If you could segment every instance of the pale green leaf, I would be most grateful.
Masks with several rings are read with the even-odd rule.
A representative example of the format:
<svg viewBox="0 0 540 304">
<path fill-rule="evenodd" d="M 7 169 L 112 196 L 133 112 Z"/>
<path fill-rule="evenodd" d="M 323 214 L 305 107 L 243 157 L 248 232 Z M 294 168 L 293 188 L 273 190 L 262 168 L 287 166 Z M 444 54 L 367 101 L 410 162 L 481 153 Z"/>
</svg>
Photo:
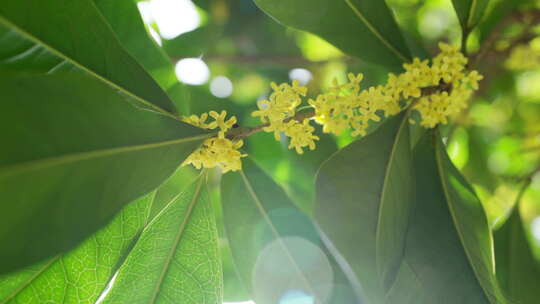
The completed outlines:
<svg viewBox="0 0 540 304">
<path fill-rule="evenodd" d="M 149 224 L 145 229 L 124 263 L 120 268 L 113 285 L 102 303 L 173 303 L 222 304 L 222 270 L 218 245 L 218 237 L 215 221 L 215 216 L 207 193 L 204 173 L 193 183 L 172 199 L 169 203 Z"/>
</svg>

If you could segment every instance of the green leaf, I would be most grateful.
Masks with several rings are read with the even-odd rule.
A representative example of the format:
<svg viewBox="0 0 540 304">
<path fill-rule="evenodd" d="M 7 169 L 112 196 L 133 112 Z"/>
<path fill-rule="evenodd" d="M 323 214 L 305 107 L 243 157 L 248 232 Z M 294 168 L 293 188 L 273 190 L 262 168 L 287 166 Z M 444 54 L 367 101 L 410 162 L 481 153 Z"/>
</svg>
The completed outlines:
<svg viewBox="0 0 540 304">
<path fill-rule="evenodd" d="M 116 264 L 143 227 L 147 218 L 153 200 L 156 192 L 151 193 L 131 203 L 122 210 L 108 226 L 94 235 L 84 242 L 76 249 L 66 254 L 55 257 L 47 261 L 29 267 L 16 273 L 0 277 L 0 304 L 15 303 L 94 303 L 114 273 Z"/>
<path fill-rule="evenodd" d="M 95 303 L 107 284 L 132 250 L 142 231 L 153 217 L 152 212 L 163 208 L 170 200 L 193 182 L 198 177 L 190 167 L 183 167 L 156 190 L 129 204 L 119 213 L 111 223 L 84 242 L 76 249 L 35 266 L 31 266 L 18 272 L 0 277 L 0 303 L 19 303 L 36 302 L 79 303 Z M 50 288 L 50 283 L 54 281 L 55 289 Z"/>
<path fill-rule="evenodd" d="M 478 23 L 482 17 L 488 5 L 489 0 L 452 0 L 453 5 L 464 33 L 468 34 Z"/>
<path fill-rule="evenodd" d="M 222 178 L 222 201 L 226 232 L 234 260 L 242 282 L 257 304 L 277 303 L 295 295 L 313 299 L 318 303 L 357 303 L 356 295 L 351 291 L 350 284 L 332 258 L 325 251 L 318 233 L 310 219 L 302 213 L 286 195 L 284 191 L 249 158 L 243 160 L 243 171 L 228 173 Z"/>
<path fill-rule="evenodd" d="M 494 234 L 495 242 L 496 272 L 501 286 L 513 303 L 528 304 L 537 304 L 540 297 L 540 291 L 538 287 L 540 284 L 540 265 L 533 255 L 527 236 L 519 210 L 519 202 L 521 198 L 521 194 L 519 194 L 517 203 L 508 220 Z"/>
<path fill-rule="evenodd" d="M 336 154 L 321 167 L 317 182 L 316 220 L 328 238 L 329 247 L 351 267 L 369 303 L 426 303 L 505 303 L 494 276 L 494 271 L 491 236 L 483 209 L 471 188 L 451 163 L 439 138 L 435 143 L 431 132 L 424 134 L 416 147 L 411 165 L 409 149 L 408 124 L 404 115 L 392 118 L 372 134 L 352 144 Z"/>
<path fill-rule="evenodd" d="M 53 73 L 61 71 L 70 71 L 88 74 L 130 97 L 139 104 L 155 111 L 166 113 L 174 111 L 174 106 L 168 97 L 147 72 L 125 51 L 109 25 L 91 0 L 81 0 L 77 1 L 57 0 L 46 1 L 36 0 L 21 1 L 17 0 L 5 0 L 0 7 L 0 70 L 31 71 L 41 73 Z"/>
<path fill-rule="evenodd" d="M 321 166 L 316 182 L 317 196 L 315 207 L 315 217 L 318 224 L 329 240 L 329 247 L 334 249 L 347 263 L 362 286 L 364 298 L 370 303 L 382 303 L 383 287 L 391 284 L 400 264 L 411 205 L 413 179 L 411 171 L 411 157 L 409 145 L 409 127 L 405 113 L 389 119 L 374 132 L 351 144 L 335 154 Z"/>
<path fill-rule="evenodd" d="M 311 32 L 326 40 L 350 55 L 356 56 L 364 60 L 395 69 L 400 69 L 402 63 L 410 60 L 410 54 L 403 37 L 391 12 L 384 1 L 342 0 L 338 1 L 328 0 L 254 0 L 257 5 L 265 12 L 284 25 Z"/>
<path fill-rule="evenodd" d="M 148 71 L 164 90 L 168 90 L 174 85 L 178 83 L 171 61 L 165 53 L 153 40 L 146 29 L 136 5 L 135 1 L 121 1 L 93 0 L 96 6 L 112 28 L 115 34 L 124 48 Z"/>
<path fill-rule="evenodd" d="M 201 174 L 192 185 L 171 200 L 169 204 L 161 211 L 143 231 L 140 238 L 127 258 L 125 262 L 120 268 L 113 286 L 102 303 L 175 303 L 222 304 L 222 270 L 218 245 L 218 237 L 213 210 L 207 193 L 205 179 L 206 175 Z"/>
<path fill-rule="evenodd" d="M 439 135 L 429 131 L 421 139 L 414 152 L 414 167 L 416 178 L 416 198 L 413 212 L 407 228 L 407 239 L 403 252 L 402 264 L 397 277 L 386 298 L 392 303 L 401 303 L 404 298 L 406 303 L 498 303 L 506 303 L 495 278 L 494 272 L 492 240 L 486 217 L 481 204 L 471 187 L 452 164 L 446 153 L 444 145 Z"/>
<path fill-rule="evenodd" d="M 130 97 L 116 92 L 104 83 L 87 76 L 71 74 L 67 75 L 27 76 L 29 75 L 0 75 L 0 90 L 2 94 L 2 110 L 0 114 L 0 139 L 2 146 L 0 153 L 0 197 L 4 203 L 0 208 L 0 273 L 16 269 L 70 248 L 105 224 L 127 203 L 151 191 L 172 174 L 179 165 L 208 135 L 203 131 L 163 115 L 157 114 L 132 106 L 133 101 Z"/>
</svg>

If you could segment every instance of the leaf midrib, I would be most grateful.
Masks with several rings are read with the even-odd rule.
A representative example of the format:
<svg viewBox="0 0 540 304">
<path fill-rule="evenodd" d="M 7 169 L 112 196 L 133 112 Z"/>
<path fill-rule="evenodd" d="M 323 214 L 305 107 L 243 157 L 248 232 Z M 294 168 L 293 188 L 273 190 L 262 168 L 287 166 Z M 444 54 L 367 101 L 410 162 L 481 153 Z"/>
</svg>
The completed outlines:
<svg viewBox="0 0 540 304">
<path fill-rule="evenodd" d="M 188 223 L 191 218 L 191 215 L 196 204 L 200 197 L 202 185 L 204 178 L 201 176 L 199 176 L 199 180 L 192 199 L 189 204 L 186 213 L 182 222 L 179 227 L 178 232 L 175 237 L 173 245 L 167 257 L 161 273 L 156 283 L 155 288 L 153 292 L 152 297 L 149 303 L 156 303 L 157 298 L 161 289 L 163 282 L 170 268 L 170 265 L 176 252 L 178 246 L 182 238 L 183 233 Z"/>
<path fill-rule="evenodd" d="M 380 234 L 382 229 L 381 228 L 382 214 L 381 210 L 383 210 L 383 206 L 385 201 L 386 193 L 386 189 L 388 184 L 388 180 L 389 173 L 394 163 L 394 156 L 397 149 L 397 144 L 400 139 L 401 133 L 405 128 L 403 127 L 407 126 L 407 122 L 408 112 L 404 114 L 404 115 L 400 124 L 397 132 L 393 142 L 391 152 L 386 166 L 384 179 L 383 182 L 383 186 L 381 190 L 380 201 L 378 212 L 376 238 L 376 252 L 379 247 L 379 243 L 381 238 Z M 392 282 L 392 286 L 394 281 L 397 277 L 397 273 Z M 378 255 L 375 256 L 378 257 Z M 378 262 L 375 263 L 378 264 Z"/>
<path fill-rule="evenodd" d="M 481 277 L 478 272 L 478 271 L 474 265 L 471 255 L 467 249 L 465 244 L 463 231 L 461 229 L 460 225 L 458 225 L 456 213 L 454 209 L 447 185 L 442 175 L 444 171 L 440 151 L 444 147 L 438 147 L 441 143 L 437 140 L 435 144 L 435 155 L 436 163 L 438 170 L 437 174 L 441 183 L 443 190 L 444 195 L 452 218 L 452 221 L 459 237 L 462 248 L 465 253 L 470 266 L 479 282 L 479 284 L 483 291 L 484 295 L 489 302 L 491 302 L 491 294 L 481 279 Z"/>
<path fill-rule="evenodd" d="M 253 199 L 257 208 L 267 224 L 268 224 L 272 232 L 275 236 L 277 241 L 283 249 L 288 258 L 290 259 L 295 269 L 308 288 L 309 288 L 315 298 L 319 298 L 315 291 L 308 279 L 303 275 L 303 273 L 281 238 L 281 236 L 267 214 L 262 203 L 258 197 L 243 170 L 240 170 L 240 174 L 249 193 Z"/>
<path fill-rule="evenodd" d="M 410 58 L 408 58 L 395 48 L 389 41 L 385 39 L 382 35 L 366 18 L 360 11 L 351 1 L 352 0 L 345 0 L 348 5 L 355 14 L 366 26 L 373 35 L 379 40 L 392 52 L 396 55 L 404 62 L 408 62 Z M 384 1 L 382 0 L 375 0 L 378 1 Z"/>
<path fill-rule="evenodd" d="M 15 175 L 25 171 L 38 170 L 74 162 L 91 160 L 112 155 L 152 149 L 172 145 L 205 139 L 212 134 L 205 134 L 195 136 L 146 144 L 135 145 L 119 147 L 83 152 L 62 155 L 57 157 L 53 157 L 36 160 L 22 162 L 17 164 L 0 167 L 0 179 Z"/>
<path fill-rule="evenodd" d="M 72 58 L 67 56 L 58 50 L 10 21 L 4 16 L 0 15 L 0 24 L 3 24 L 19 33 L 21 35 L 32 41 L 37 45 L 40 45 L 46 49 L 51 53 L 93 76 L 116 90 L 120 91 L 140 103 L 154 110 L 161 114 L 169 117 L 176 118 L 175 116 L 167 111 L 124 88 L 104 77 Z"/>
<path fill-rule="evenodd" d="M 40 269 L 33 275 L 17 288 L 10 294 L 5 298 L 3 300 L 0 304 L 6 304 L 21 292 L 31 285 L 33 281 L 46 271 L 52 265 L 61 257 L 57 256 L 53 258 L 48 262 Z"/>
</svg>

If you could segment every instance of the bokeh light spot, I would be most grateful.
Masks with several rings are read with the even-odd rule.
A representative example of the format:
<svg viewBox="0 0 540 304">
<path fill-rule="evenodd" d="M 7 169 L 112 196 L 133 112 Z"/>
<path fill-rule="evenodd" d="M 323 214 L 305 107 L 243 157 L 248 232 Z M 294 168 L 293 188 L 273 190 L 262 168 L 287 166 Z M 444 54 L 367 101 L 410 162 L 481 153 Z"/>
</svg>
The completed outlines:
<svg viewBox="0 0 540 304">
<path fill-rule="evenodd" d="M 177 62 L 175 68 L 175 72 L 178 79 L 182 82 L 191 85 L 201 85 L 207 82 L 210 76 L 210 72 L 208 67 L 204 61 L 198 58 L 186 58 Z"/>
<path fill-rule="evenodd" d="M 304 85 L 308 84 L 311 80 L 312 78 L 312 74 L 309 70 L 301 68 L 294 68 L 296 69 L 292 69 L 289 73 L 289 77 L 292 82 L 292 80 L 296 80 L 298 81 L 300 85 Z"/>
<path fill-rule="evenodd" d="M 216 76 L 212 81 L 210 85 L 210 90 L 213 95 L 219 98 L 226 98 L 230 96 L 232 94 L 233 90 L 233 85 L 230 79 L 224 76 Z"/>
</svg>

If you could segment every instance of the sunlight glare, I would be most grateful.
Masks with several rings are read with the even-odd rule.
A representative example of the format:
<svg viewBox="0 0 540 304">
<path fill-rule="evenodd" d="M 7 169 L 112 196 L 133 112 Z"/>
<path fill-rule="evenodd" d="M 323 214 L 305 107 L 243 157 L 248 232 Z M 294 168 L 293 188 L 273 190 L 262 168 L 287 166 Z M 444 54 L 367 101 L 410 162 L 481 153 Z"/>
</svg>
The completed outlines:
<svg viewBox="0 0 540 304">
<path fill-rule="evenodd" d="M 150 3 L 150 8 L 151 14 L 157 25 L 161 36 L 165 39 L 172 39 L 182 34 L 196 29 L 200 24 L 200 17 L 195 5 L 189 0 L 152 0 Z"/>
<path fill-rule="evenodd" d="M 198 58 L 186 58 L 177 62 L 175 68 L 175 72 L 178 79 L 182 82 L 191 85 L 201 85 L 207 82 L 210 76 L 210 72 L 208 67 L 204 61 Z"/>
</svg>

